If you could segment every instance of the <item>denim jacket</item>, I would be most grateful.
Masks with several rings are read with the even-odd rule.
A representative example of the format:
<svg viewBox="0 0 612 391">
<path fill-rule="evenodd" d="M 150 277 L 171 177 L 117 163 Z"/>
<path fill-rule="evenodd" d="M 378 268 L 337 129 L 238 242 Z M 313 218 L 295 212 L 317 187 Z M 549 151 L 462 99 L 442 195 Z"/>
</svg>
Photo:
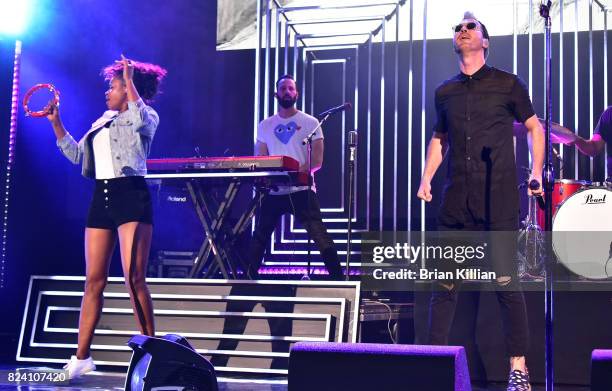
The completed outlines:
<svg viewBox="0 0 612 391">
<path fill-rule="evenodd" d="M 57 145 L 66 158 L 76 165 L 82 161 L 82 175 L 90 179 L 95 179 L 95 165 L 93 153 L 92 136 L 97 130 L 110 122 L 109 132 L 110 136 L 110 146 L 115 176 L 119 177 L 130 176 L 146 176 L 146 159 L 149 154 L 152 140 L 159 122 L 159 117 L 155 110 L 140 100 L 133 102 L 128 102 L 128 109 L 121 113 L 114 111 L 107 111 L 97 120 L 93 123 L 90 129 L 77 143 L 72 136 L 68 133 L 61 139 L 57 141 Z"/>
</svg>

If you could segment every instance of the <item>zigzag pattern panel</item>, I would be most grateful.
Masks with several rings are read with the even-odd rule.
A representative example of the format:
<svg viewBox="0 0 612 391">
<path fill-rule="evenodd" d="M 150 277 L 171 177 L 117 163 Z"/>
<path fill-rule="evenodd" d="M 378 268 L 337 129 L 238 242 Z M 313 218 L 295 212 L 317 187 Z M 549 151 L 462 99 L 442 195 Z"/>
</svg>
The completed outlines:
<svg viewBox="0 0 612 391">
<path fill-rule="evenodd" d="M 289 348 L 298 341 L 322 341 L 355 342 L 357 337 L 357 319 L 359 300 L 359 283 L 349 282 L 198 280 L 152 278 L 148 282 L 154 303 L 157 335 L 162 336 L 168 333 L 179 334 L 187 338 L 197 351 L 212 362 L 217 371 L 248 374 L 287 375 Z M 52 276 L 32 276 L 21 331 L 17 356 L 18 361 L 62 363 L 76 350 L 80 304 L 83 294 L 84 277 Z M 103 312 L 92 343 L 92 354 L 97 365 L 128 366 L 132 350 L 125 344 L 131 336 L 138 333 L 128 294 L 122 278 L 111 277 L 104 294 L 105 299 Z"/>
</svg>

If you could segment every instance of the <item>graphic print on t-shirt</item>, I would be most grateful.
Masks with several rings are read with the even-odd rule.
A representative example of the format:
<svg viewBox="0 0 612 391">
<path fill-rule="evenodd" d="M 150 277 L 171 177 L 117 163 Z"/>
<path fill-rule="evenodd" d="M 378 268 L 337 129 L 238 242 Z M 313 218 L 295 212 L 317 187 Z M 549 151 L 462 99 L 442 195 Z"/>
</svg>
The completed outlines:
<svg viewBox="0 0 612 391">
<path fill-rule="evenodd" d="M 279 124 L 274 128 L 274 133 L 278 140 L 282 142 L 283 144 L 287 144 L 296 132 L 301 128 L 293 121 L 286 124 Z"/>
<path fill-rule="evenodd" d="M 307 146 L 302 143 L 303 138 L 307 136 L 311 131 L 317 129 L 312 142 L 323 138 L 323 132 L 319 127 L 318 119 L 298 110 L 295 114 L 289 117 L 282 117 L 277 114 L 267 118 L 260 122 L 257 129 L 257 142 L 265 144 L 268 155 L 279 155 L 288 156 L 298 161 L 299 165 L 303 167 L 308 163 L 308 153 Z M 271 190 L 271 194 L 279 195 L 291 193 L 307 189 L 307 186 L 292 186 L 278 185 L 278 191 Z M 312 190 L 316 192 L 316 187 L 313 182 Z"/>
</svg>

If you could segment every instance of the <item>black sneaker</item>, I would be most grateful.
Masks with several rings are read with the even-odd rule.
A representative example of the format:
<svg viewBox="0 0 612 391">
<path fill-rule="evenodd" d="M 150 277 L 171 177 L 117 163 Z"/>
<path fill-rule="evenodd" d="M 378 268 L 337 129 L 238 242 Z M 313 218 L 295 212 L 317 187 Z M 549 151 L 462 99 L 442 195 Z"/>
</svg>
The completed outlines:
<svg viewBox="0 0 612 391">
<path fill-rule="evenodd" d="M 509 375 L 509 379 L 508 384 L 507 391 L 531 391 L 531 387 L 530 382 L 528 371 L 523 372 L 523 371 L 516 369 L 511 371 Z"/>
</svg>

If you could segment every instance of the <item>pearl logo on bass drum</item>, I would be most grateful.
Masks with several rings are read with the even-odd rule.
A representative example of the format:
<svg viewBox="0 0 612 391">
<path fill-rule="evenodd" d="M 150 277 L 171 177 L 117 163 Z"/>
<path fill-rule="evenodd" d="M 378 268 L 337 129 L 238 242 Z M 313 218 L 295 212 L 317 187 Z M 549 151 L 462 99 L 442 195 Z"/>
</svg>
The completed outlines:
<svg viewBox="0 0 612 391">
<path fill-rule="evenodd" d="M 601 195 L 603 196 L 598 197 L 595 195 L 591 193 L 592 194 L 586 194 L 585 196 L 585 200 L 584 204 L 602 204 L 606 203 L 606 194 Z"/>
</svg>

